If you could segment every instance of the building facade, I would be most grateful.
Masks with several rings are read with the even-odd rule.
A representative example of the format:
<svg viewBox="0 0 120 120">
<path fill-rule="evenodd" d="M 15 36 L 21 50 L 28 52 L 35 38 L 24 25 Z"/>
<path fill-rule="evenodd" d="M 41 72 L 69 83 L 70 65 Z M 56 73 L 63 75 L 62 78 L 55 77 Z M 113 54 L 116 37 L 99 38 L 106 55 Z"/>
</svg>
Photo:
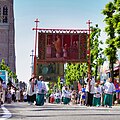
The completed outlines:
<svg viewBox="0 0 120 120">
<path fill-rule="evenodd" d="M 0 63 L 2 59 L 4 59 L 6 64 L 7 65 L 8 65 L 13 72 L 16 72 L 15 61 L 15 36 L 14 21 L 14 13 L 13 0 L 0 0 Z"/>
</svg>

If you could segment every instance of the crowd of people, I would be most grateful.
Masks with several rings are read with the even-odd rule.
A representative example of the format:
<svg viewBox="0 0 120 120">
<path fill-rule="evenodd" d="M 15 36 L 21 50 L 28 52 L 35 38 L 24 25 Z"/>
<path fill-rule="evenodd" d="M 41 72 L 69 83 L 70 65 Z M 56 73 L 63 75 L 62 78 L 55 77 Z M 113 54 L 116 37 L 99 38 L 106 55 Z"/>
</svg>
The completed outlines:
<svg viewBox="0 0 120 120">
<path fill-rule="evenodd" d="M 105 81 L 107 82 L 102 81 L 100 82 L 95 82 L 95 80 L 91 78 L 92 79 L 88 78 L 87 81 L 87 82 L 83 87 L 79 82 L 78 87 L 78 89 L 70 88 L 69 86 L 65 85 L 62 86 L 62 90 L 57 89 L 49 95 L 48 100 L 49 103 L 64 104 L 76 104 L 90 106 L 98 106 L 96 107 L 103 106 L 108 106 L 111 108 L 114 103 L 113 100 L 113 98 L 114 92 L 117 96 L 116 92 L 116 88 L 114 84 L 113 83 L 111 78 L 107 78 L 109 79 Z M 33 76 L 32 76 L 29 81 L 27 87 L 27 89 L 23 89 L 15 88 L 12 86 L 7 86 L 4 81 L 0 77 L 0 105 L 5 103 L 4 102 L 11 104 L 9 103 L 14 102 L 28 102 L 29 105 L 35 104 L 34 105 L 40 106 L 44 105 L 45 99 L 45 97 L 47 93 L 47 91 L 43 76 L 40 76 L 37 78 Z"/>
<path fill-rule="evenodd" d="M 107 106 L 111 108 L 114 103 L 113 102 L 113 96 L 115 92 L 116 94 L 116 89 L 114 84 L 113 83 L 111 78 L 109 78 L 110 79 L 106 80 L 106 82 L 103 81 L 99 82 L 95 82 L 94 79 L 87 79 L 87 84 L 82 87 L 82 85 L 80 90 L 69 89 L 69 87 L 65 85 L 64 87 L 63 85 L 62 91 L 58 90 L 55 92 L 51 93 L 50 98 L 50 103 L 55 103 L 59 104 L 57 103 L 68 104 L 77 104 L 89 106 L 98 106 L 96 107 L 102 106 L 106 106 L 107 108 Z"/>
<path fill-rule="evenodd" d="M 45 83 L 43 80 L 43 76 L 39 76 L 39 78 L 38 79 L 33 76 L 32 76 L 29 81 L 27 87 L 27 89 L 20 89 L 18 86 L 17 88 L 12 85 L 13 84 L 9 85 L 6 85 L 6 84 L 2 78 L 0 76 L 0 105 L 4 104 L 5 103 L 11 104 L 9 103 L 13 102 L 28 102 L 29 105 L 35 104 L 36 105 L 40 105 L 38 106 L 44 105 L 44 97 L 47 91 Z"/>
<path fill-rule="evenodd" d="M 27 92 L 23 89 L 21 89 L 17 88 L 11 84 L 6 84 L 4 80 L 0 77 L 0 105 L 4 104 L 5 103 L 11 104 L 9 103 L 14 102 L 19 102 L 22 101 L 20 102 L 24 101 L 24 94 Z"/>
</svg>

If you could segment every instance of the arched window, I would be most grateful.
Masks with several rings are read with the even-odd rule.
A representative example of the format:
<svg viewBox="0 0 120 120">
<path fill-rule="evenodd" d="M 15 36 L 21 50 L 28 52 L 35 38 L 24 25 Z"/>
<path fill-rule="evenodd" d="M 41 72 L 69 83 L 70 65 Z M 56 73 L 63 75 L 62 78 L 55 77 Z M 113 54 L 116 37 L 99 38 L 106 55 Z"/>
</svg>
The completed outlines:
<svg viewBox="0 0 120 120">
<path fill-rule="evenodd" d="M 2 20 L 1 8 L 1 5 L 0 7 L 0 24 Z"/>
<path fill-rule="evenodd" d="M 3 9 L 3 15 L 8 15 L 8 10 L 7 6 L 4 6 Z"/>
<path fill-rule="evenodd" d="M 8 10 L 7 6 L 4 6 L 3 9 L 3 23 L 7 23 L 8 21 Z"/>
<path fill-rule="evenodd" d="M 1 15 L 1 5 L 0 7 L 0 17 Z"/>
</svg>

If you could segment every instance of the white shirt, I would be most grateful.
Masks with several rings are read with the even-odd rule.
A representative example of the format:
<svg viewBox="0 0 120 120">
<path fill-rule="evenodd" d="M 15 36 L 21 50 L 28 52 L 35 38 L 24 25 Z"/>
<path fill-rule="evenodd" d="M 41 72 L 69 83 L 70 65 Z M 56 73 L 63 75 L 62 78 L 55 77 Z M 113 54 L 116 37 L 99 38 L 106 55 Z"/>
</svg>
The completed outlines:
<svg viewBox="0 0 120 120">
<path fill-rule="evenodd" d="M 54 93 L 53 93 L 49 96 L 51 97 L 55 97 Z"/>
<path fill-rule="evenodd" d="M 98 87 L 96 87 L 94 88 L 95 92 L 94 97 L 99 98 L 101 97 L 101 90 L 99 85 Z"/>
<path fill-rule="evenodd" d="M 20 90 L 17 90 L 16 93 L 16 100 L 20 100 Z"/>
<path fill-rule="evenodd" d="M 27 86 L 27 93 L 30 97 L 31 96 L 35 93 L 32 91 L 32 83 L 30 81 Z"/>
<path fill-rule="evenodd" d="M 92 77 L 92 80 L 90 82 L 91 90 L 90 88 L 90 93 L 92 93 L 92 94 L 96 91 L 94 89 L 95 81 Z M 89 92 L 89 82 L 87 82 L 86 91 Z"/>
<path fill-rule="evenodd" d="M 60 92 L 56 92 L 55 95 L 55 99 L 59 99 L 58 98 L 60 99 L 61 97 L 61 93 Z"/>
<path fill-rule="evenodd" d="M 64 90 L 62 94 L 63 97 L 70 98 L 71 97 L 71 93 L 67 90 Z"/>
<path fill-rule="evenodd" d="M 104 85 L 104 90 L 105 88 L 104 92 L 108 94 L 111 94 L 116 90 L 114 84 L 110 82 L 106 82 Z"/>
<path fill-rule="evenodd" d="M 42 93 L 42 91 L 43 89 L 45 94 L 47 91 L 46 86 L 44 81 L 38 81 L 36 87 L 36 92 L 38 93 Z"/>
</svg>

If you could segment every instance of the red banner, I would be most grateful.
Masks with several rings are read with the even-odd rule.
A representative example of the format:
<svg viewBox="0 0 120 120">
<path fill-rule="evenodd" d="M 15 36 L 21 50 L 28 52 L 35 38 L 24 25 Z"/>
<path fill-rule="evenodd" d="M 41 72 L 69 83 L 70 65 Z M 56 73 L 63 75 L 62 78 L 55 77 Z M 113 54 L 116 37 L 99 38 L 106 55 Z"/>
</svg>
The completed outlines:
<svg viewBox="0 0 120 120">
<path fill-rule="evenodd" d="M 38 62 L 86 62 L 87 60 L 87 33 L 45 33 L 39 32 L 38 39 L 38 58 L 39 56 Z"/>
</svg>

